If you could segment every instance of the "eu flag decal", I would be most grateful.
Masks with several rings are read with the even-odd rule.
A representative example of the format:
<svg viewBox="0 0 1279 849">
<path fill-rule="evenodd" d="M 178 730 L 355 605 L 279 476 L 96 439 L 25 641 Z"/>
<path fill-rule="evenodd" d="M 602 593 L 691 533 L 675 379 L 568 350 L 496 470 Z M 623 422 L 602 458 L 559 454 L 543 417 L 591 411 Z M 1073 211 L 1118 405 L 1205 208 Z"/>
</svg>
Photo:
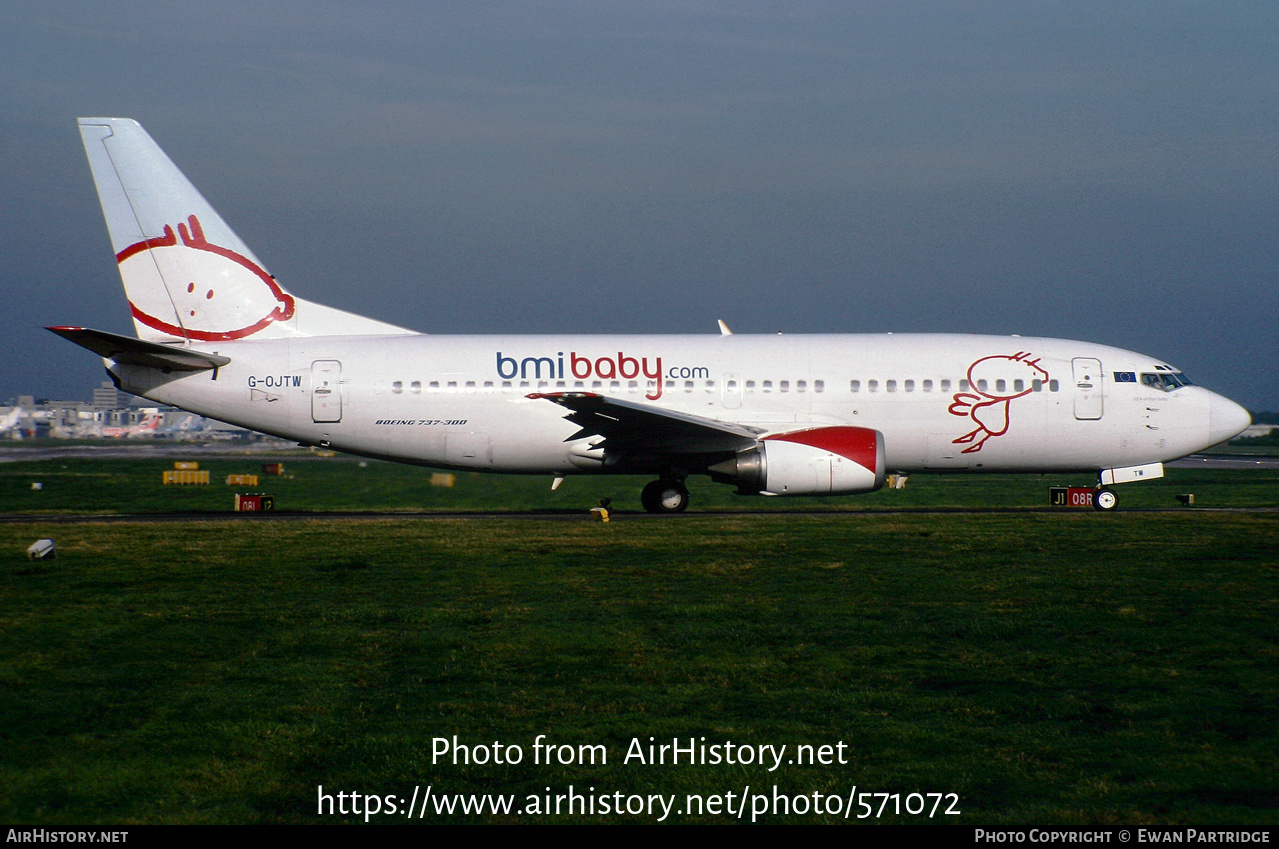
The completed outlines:
<svg viewBox="0 0 1279 849">
<path fill-rule="evenodd" d="M 1136 376 L 1134 372 L 1114 372 L 1114 381 L 1117 383 L 1136 383 Z"/>
</svg>

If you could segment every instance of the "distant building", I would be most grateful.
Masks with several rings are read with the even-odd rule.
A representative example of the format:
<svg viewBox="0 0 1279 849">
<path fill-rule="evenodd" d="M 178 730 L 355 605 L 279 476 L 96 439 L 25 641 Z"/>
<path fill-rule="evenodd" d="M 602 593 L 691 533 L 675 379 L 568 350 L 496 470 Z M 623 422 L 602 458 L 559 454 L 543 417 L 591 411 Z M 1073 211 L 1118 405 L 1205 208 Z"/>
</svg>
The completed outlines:
<svg viewBox="0 0 1279 849">
<path fill-rule="evenodd" d="M 94 389 L 91 405 L 98 410 L 112 410 L 127 406 L 127 395 L 117 390 L 111 381 L 103 381 L 99 387 Z"/>
</svg>

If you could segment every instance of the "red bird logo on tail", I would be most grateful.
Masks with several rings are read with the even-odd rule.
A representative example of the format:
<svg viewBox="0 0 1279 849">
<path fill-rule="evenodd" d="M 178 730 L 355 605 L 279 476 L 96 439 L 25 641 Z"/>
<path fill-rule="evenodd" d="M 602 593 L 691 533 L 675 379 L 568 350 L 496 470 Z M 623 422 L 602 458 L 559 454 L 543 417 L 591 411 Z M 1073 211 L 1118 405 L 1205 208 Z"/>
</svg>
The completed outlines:
<svg viewBox="0 0 1279 849">
<path fill-rule="evenodd" d="M 237 252 L 209 242 L 197 217 L 191 214 L 185 222 L 163 227 L 163 235 L 137 242 L 116 254 L 135 320 L 147 326 L 179 338 L 206 341 L 223 341 L 244 338 L 277 321 L 286 321 L 294 316 L 295 302 L 259 264 Z"/>
</svg>

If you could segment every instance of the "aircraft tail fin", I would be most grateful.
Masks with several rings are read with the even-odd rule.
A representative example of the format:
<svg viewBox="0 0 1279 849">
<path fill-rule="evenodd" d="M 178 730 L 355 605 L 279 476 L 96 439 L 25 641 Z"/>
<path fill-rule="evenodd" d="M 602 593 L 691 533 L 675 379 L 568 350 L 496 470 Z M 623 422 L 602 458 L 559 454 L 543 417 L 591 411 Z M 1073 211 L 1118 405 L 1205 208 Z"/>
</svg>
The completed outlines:
<svg viewBox="0 0 1279 849">
<path fill-rule="evenodd" d="M 170 159 L 135 120 L 119 118 L 79 118 L 79 126 L 139 339 L 155 342 L 192 341 L 204 342 L 318 335 L 404 334 L 412 331 L 299 299 L 283 288 Z"/>
</svg>

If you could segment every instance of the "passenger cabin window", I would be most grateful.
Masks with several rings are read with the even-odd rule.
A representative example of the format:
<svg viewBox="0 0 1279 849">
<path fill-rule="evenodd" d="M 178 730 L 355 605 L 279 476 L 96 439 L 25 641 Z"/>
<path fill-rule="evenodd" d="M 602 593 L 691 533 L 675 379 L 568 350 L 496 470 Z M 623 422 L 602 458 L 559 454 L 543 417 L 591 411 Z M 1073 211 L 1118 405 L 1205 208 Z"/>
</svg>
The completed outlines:
<svg viewBox="0 0 1279 849">
<path fill-rule="evenodd" d="M 861 382 L 858 380 L 850 380 L 850 391 L 855 393 L 860 392 L 861 386 Z"/>
<path fill-rule="evenodd" d="M 395 394 L 401 394 L 403 391 L 403 382 L 397 380 L 392 383 L 392 392 Z"/>
</svg>

